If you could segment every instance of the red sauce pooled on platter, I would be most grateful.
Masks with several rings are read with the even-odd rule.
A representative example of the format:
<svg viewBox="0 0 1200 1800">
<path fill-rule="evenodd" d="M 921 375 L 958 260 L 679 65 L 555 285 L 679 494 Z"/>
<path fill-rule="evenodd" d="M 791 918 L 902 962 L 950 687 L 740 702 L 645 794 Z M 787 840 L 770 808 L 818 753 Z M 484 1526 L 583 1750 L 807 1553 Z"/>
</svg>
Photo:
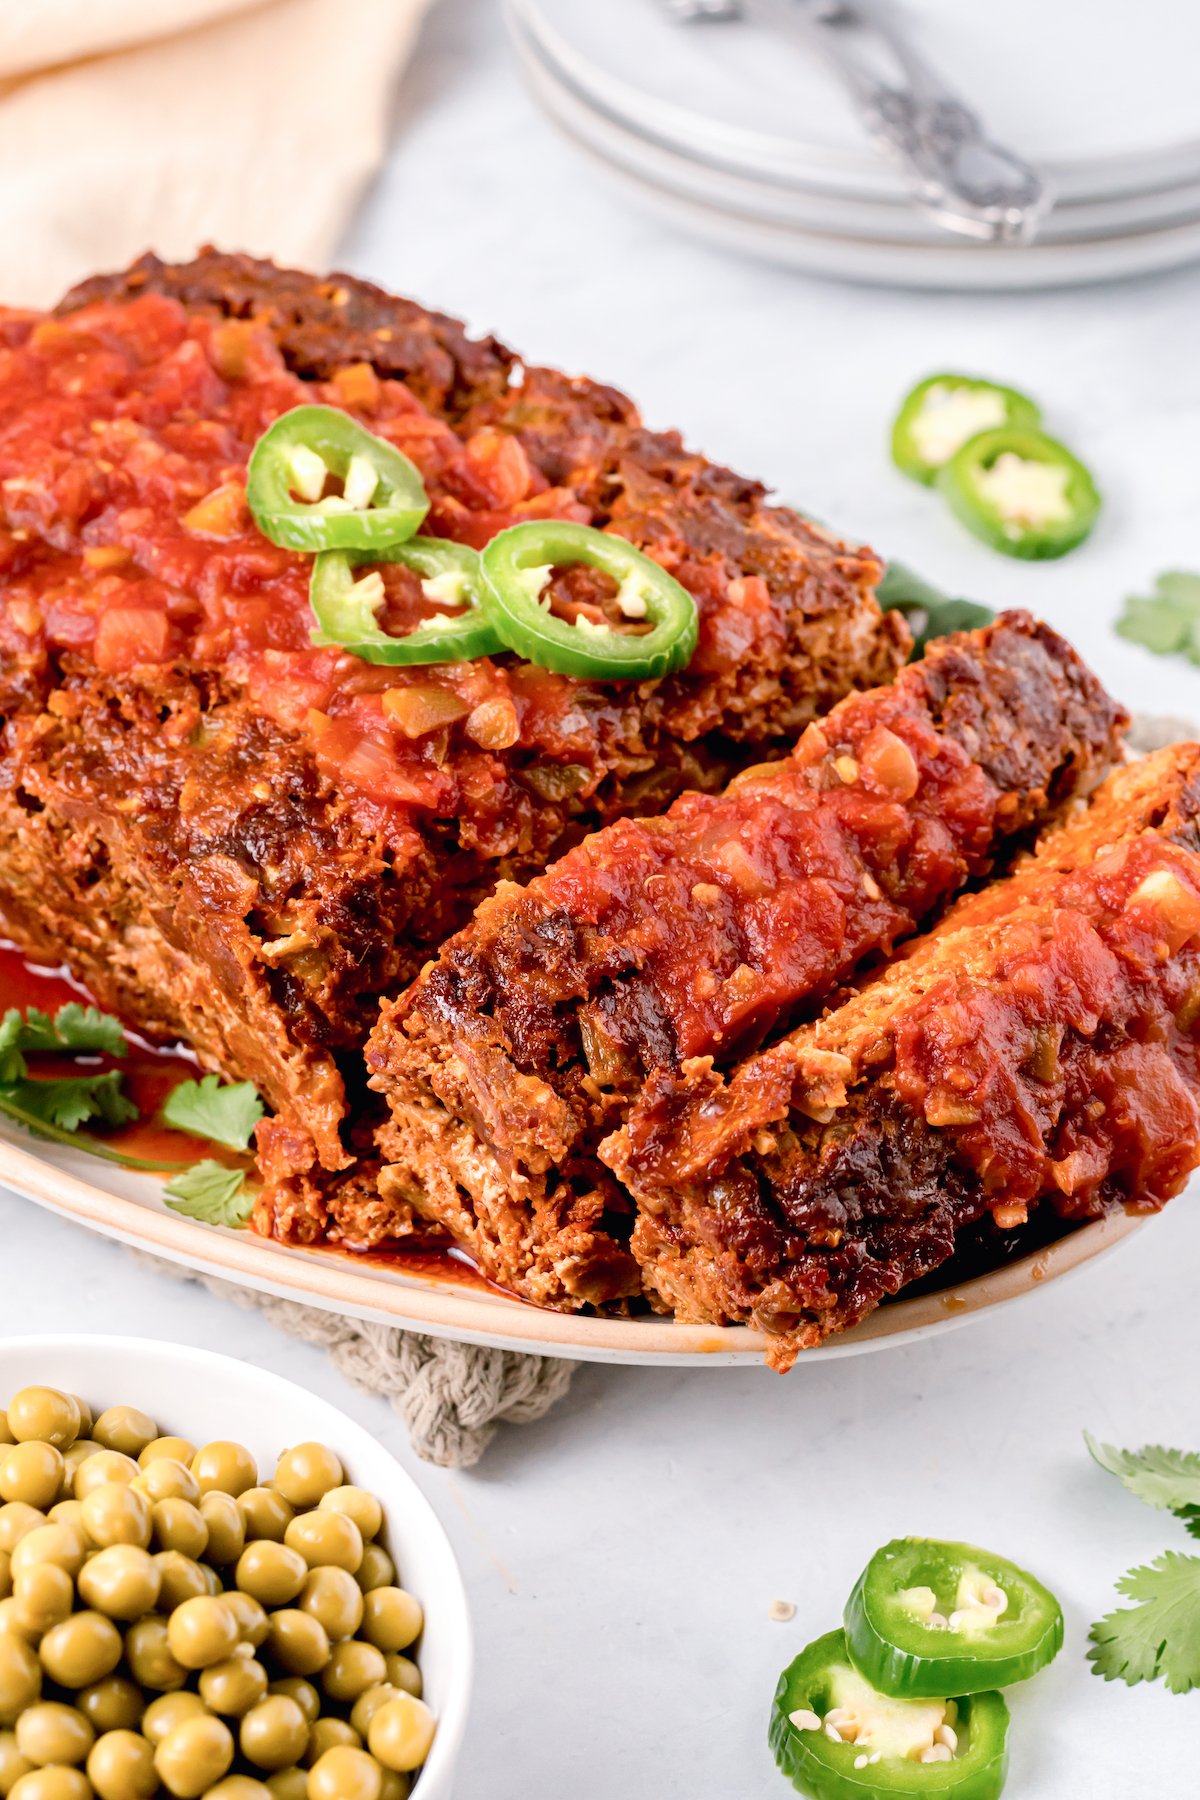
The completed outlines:
<svg viewBox="0 0 1200 1800">
<path fill-rule="evenodd" d="M 33 1073 L 43 1076 L 77 1073 L 82 1066 L 119 1069 L 125 1078 L 125 1090 L 139 1110 L 139 1119 L 97 1135 L 106 1146 L 128 1157 L 146 1161 L 188 1164 L 207 1158 L 237 1166 L 240 1159 L 208 1141 L 161 1124 L 156 1115 L 172 1089 L 184 1080 L 195 1079 L 200 1072 L 194 1058 L 180 1046 L 159 1047 L 128 1031 L 129 1053 L 124 1059 L 108 1056 L 85 1059 L 39 1055 L 30 1059 Z M 68 1002 L 91 1003 L 86 990 L 65 971 L 32 964 L 0 934 L 0 1015 L 11 1008 L 37 1007 L 52 1015 Z M 322 1253 L 381 1269 L 486 1292 L 497 1291 L 461 1254 L 451 1250 L 391 1248 L 352 1253 L 336 1245 L 321 1247 Z M 29 1148 L 36 1153 L 37 1139 L 29 1133 Z"/>
</svg>

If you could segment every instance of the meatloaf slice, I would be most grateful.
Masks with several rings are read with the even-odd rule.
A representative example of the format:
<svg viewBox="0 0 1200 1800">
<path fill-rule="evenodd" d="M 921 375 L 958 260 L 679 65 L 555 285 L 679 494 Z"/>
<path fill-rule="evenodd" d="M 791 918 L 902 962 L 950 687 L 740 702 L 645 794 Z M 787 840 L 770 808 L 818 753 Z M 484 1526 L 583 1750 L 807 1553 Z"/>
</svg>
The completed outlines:
<svg viewBox="0 0 1200 1800">
<path fill-rule="evenodd" d="M 715 783 L 749 758 L 769 754 L 846 691 L 889 678 L 907 655 L 906 627 L 873 600 L 879 563 L 766 500 L 762 488 L 643 428 L 632 403 L 608 387 L 521 365 L 491 339 L 473 341 L 456 322 L 343 276 L 322 280 L 214 252 L 174 268 L 152 258 L 76 291 L 54 315 L 0 312 L 0 913 L 23 948 L 67 962 L 99 998 L 145 1029 L 183 1035 L 210 1065 L 255 1082 L 285 1120 L 292 1161 L 302 1128 L 326 1168 L 343 1164 L 344 1075 L 355 1069 L 378 995 L 404 984 L 501 878 L 526 878 L 586 830 L 631 810 L 660 811 L 683 787 Z M 432 500 L 427 531 L 478 545 L 517 520 L 552 516 L 604 526 L 641 544 L 695 594 L 700 644 L 689 669 L 660 683 L 585 683 L 506 657 L 428 668 L 383 669 L 310 642 L 309 561 L 264 540 L 245 507 L 245 463 L 261 431 L 286 409 L 309 399 L 344 408 L 415 460 Z M 399 631 L 430 611 L 419 580 L 396 568 L 387 572 L 387 620 Z M 604 584 L 569 572 L 553 585 L 563 608 L 613 606 Z"/>
<path fill-rule="evenodd" d="M 969 877 L 985 874 L 1006 843 L 1097 783 L 1115 754 L 1125 717 L 1063 639 L 1025 614 L 1009 613 L 982 631 L 941 641 L 889 687 L 847 698 L 802 737 L 791 759 L 742 773 L 721 796 L 683 795 L 661 819 L 619 822 L 584 842 L 526 888 L 502 887 L 401 998 L 384 1004 L 366 1053 L 373 1086 L 387 1098 L 391 1120 L 380 1130 L 381 1192 L 440 1221 L 496 1280 L 545 1305 L 599 1304 L 641 1290 L 641 1273 L 629 1249 L 629 1204 L 596 1153 L 603 1138 L 621 1124 L 653 1071 L 680 1071 L 701 1058 L 718 1068 L 826 997 L 865 958 L 887 950 Z"/>
<path fill-rule="evenodd" d="M 961 899 L 931 931 L 827 1015 L 722 1074 L 708 1056 L 652 1078 L 630 1120 L 601 1150 L 639 1206 L 631 1245 L 656 1303 L 686 1320 L 749 1322 L 769 1334 L 771 1360 L 787 1368 L 800 1349 L 856 1322 L 883 1300 L 948 1258 L 963 1227 L 989 1217 L 998 1233 L 1012 1233 L 1040 1203 L 1069 1219 L 1091 1218 L 1120 1205 L 1152 1212 L 1177 1193 L 1200 1158 L 1200 744 L 1170 748 L 1111 776 L 1086 812 L 1053 830 L 1011 877 Z"/>
</svg>

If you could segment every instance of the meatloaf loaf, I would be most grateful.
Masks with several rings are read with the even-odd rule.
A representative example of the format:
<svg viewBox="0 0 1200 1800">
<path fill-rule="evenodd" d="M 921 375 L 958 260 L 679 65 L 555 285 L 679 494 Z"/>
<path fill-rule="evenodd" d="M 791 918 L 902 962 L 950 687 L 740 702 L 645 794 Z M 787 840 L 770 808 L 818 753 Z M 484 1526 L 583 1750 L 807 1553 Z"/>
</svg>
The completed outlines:
<svg viewBox="0 0 1200 1800">
<path fill-rule="evenodd" d="M 679 791 L 786 748 L 799 730 L 850 690 L 890 679 L 910 647 L 904 623 L 875 604 L 876 560 L 765 498 L 764 489 L 643 426 L 633 405 L 614 389 L 522 363 L 492 339 L 471 339 L 456 322 L 348 278 L 318 279 L 211 252 L 178 268 L 148 257 L 124 274 L 87 283 L 51 315 L 0 311 L 0 906 L 7 934 L 31 954 L 68 962 L 101 1003 L 152 1034 L 184 1036 L 207 1064 L 256 1083 L 278 1115 L 289 1166 L 344 1166 L 346 1093 L 381 992 L 396 992 L 502 878 L 525 878 L 586 829 L 629 811 L 657 812 Z M 307 560 L 262 538 L 245 507 L 245 462 L 263 428 L 299 400 L 343 407 L 417 463 L 432 501 L 426 531 L 479 546 L 513 522 L 550 516 L 604 527 L 642 547 L 690 589 L 699 610 L 699 647 L 688 669 L 661 682 L 606 683 L 562 677 L 509 656 L 436 667 L 385 669 L 310 643 Z M 431 610 L 415 576 L 389 570 L 386 622 L 402 631 Z M 602 581 L 574 570 L 555 585 L 565 612 L 612 603 Z"/>
<path fill-rule="evenodd" d="M 374 1087 L 386 1096 L 391 1118 L 379 1131 L 381 1197 L 440 1222 L 500 1283 L 546 1305 L 600 1304 L 642 1292 L 644 1274 L 630 1247 L 630 1202 L 597 1155 L 654 1072 L 728 1066 L 745 1049 L 822 1002 L 868 956 L 887 951 L 968 878 L 982 876 L 1013 839 L 1095 785 L 1114 757 L 1125 717 L 1061 637 L 1016 612 L 977 632 L 940 641 L 890 687 L 848 697 L 803 735 L 791 759 L 740 774 L 723 795 L 683 795 L 661 819 L 618 822 L 585 841 L 524 889 L 503 886 L 402 997 L 384 1004 L 366 1053 Z"/>
<path fill-rule="evenodd" d="M 984 1216 L 1009 1233 L 1041 1202 L 1070 1220 L 1092 1217 L 1119 1206 L 1156 1210 L 1178 1191 L 1200 1159 L 1200 744 L 1171 748 L 1111 776 L 1087 811 L 1052 831 L 1011 877 L 959 900 L 934 928 L 831 1012 L 722 1074 L 707 1056 L 653 1078 L 628 1122 L 600 1151 L 638 1204 L 631 1246 L 651 1296 L 682 1319 L 751 1322 L 769 1334 L 773 1361 L 787 1368 L 799 1349 L 857 1321 L 882 1300 L 947 1259 L 962 1228 Z"/>
</svg>

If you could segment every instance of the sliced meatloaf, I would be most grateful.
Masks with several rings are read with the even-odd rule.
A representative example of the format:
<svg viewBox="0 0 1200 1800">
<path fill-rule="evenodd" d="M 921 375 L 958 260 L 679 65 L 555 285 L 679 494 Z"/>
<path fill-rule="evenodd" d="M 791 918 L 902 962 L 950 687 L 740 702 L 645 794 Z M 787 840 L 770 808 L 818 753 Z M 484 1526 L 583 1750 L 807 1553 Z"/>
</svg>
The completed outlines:
<svg viewBox="0 0 1200 1800">
<path fill-rule="evenodd" d="M 847 691 L 889 679 L 909 649 L 905 626 L 875 604 L 876 559 L 767 500 L 763 488 L 644 428 L 632 404 L 613 389 L 520 363 L 492 339 L 473 340 L 453 321 L 344 276 L 323 280 L 212 252 L 178 268 L 151 259 L 75 291 L 56 313 L 0 312 L 0 905 L 7 933 L 32 954 L 67 961 L 100 1001 L 151 1032 L 184 1035 L 209 1065 L 255 1082 L 285 1122 L 293 1161 L 304 1162 L 298 1131 L 328 1169 L 345 1163 L 346 1072 L 355 1070 L 378 995 L 399 988 L 502 878 L 526 878 L 587 829 L 629 811 L 660 811 L 681 788 L 713 783 L 750 758 L 773 754 Z M 264 427 L 293 405 L 311 399 L 344 408 L 418 464 L 432 502 L 425 530 L 477 546 L 520 519 L 563 518 L 606 528 L 637 543 L 691 589 L 700 615 L 699 648 L 688 670 L 657 683 L 585 683 L 506 657 L 448 666 L 384 669 L 309 642 L 308 561 L 263 539 L 245 508 L 245 462 Z M 431 610 L 416 577 L 389 570 L 385 620 L 403 630 Z M 611 601 L 601 581 L 574 570 L 554 582 L 554 602 L 567 610 Z"/>
<path fill-rule="evenodd" d="M 697 1062 L 719 1069 L 823 1000 L 866 958 L 886 952 L 967 879 L 985 875 L 1008 844 L 1096 784 L 1116 753 L 1125 716 L 1061 637 L 1016 612 L 977 632 L 942 640 L 889 687 L 848 697 L 805 733 L 791 758 L 741 774 L 722 795 L 683 795 L 661 819 L 621 821 L 586 840 L 527 887 L 503 886 L 402 997 L 385 1003 L 365 1057 L 391 1116 L 379 1133 L 381 1194 L 442 1224 L 501 1283 L 545 1305 L 598 1304 L 642 1292 L 642 1270 L 630 1246 L 630 1202 L 597 1153 L 658 1071 L 666 1082 Z"/>
<path fill-rule="evenodd" d="M 1052 831 L 1012 876 L 958 901 L 939 923 L 831 1012 L 722 1074 L 708 1056 L 652 1078 L 632 1115 L 600 1152 L 638 1204 L 631 1246 L 651 1296 L 682 1319 L 750 1322 L 768 1333 L 775 1364 L 787 1368 L 800 1349 L 858 1321 L 881 1301 L 947 1259 L 964 1227 L 988 1217 L 1000 1235 L 1017 1230 L 1038 1204 L 1076 1220 L 1122 1206 L 1154 1211 L 1177 1193 L 1200 1158 L 1200 744 L 1171 747 L 1110 777 L 1088 810 Z"/>
</svg>

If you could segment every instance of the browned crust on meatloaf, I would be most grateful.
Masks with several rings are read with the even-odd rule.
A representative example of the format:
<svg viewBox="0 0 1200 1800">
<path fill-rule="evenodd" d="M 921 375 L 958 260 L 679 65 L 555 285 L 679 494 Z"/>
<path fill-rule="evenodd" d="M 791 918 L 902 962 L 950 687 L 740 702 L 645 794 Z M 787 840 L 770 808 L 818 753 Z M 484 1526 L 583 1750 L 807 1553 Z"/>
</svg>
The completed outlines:
<svg viewBox="0 0 1200 1800">
<path fill-rule="evenodd" d="M 726 797 L 684 797 L 662 821 L 611 826 L 523 890 L 502 889 L 399 1000 L 385 1003 L 366 1052 L 373 1085 L 388 1100 L 390 1119 L 380 1130 L 381 1192 L 438 1220 L 471 1251 L 492 1278 L 545 1305 L 598 1303 L 639 1292 L 643 1279 L 626 1246 L 632 1222 L 628 1198 L 597 1157 L 600 1141 L 636 1108 L 648 1073 L 678 1068 L 682 1054 L 666 980 L 694 970 L 713 977 L 699 984 L 716 1002 L 725 983 L 754 973 L 764 931 L 769 953 L 808 934 L 831 878 L 838 883 L 847 935 L 827 950 L 815 926 L 811 958 L 800 958 L 787 993 L 771 981 L 751 1018 L 760 1038 L 820 1001 L 863 957 L 887 948 L 948 892 L 988 869 L 996 849 L 1071 797 L 1089 791 L 1111 762 L 1125 717 L 1062 639 L 1024 614 L 1009 614 L 980 632 L 943 641 L 889 689 L 844 700 L 783 763 L 738 778 Z M 851 797 L 858 766 L 844 752 L 884 728 L 883 754 L 906 750 L 887 726 L 913 732 L 921 780 L 905 811 L 885 787 L 864 804 Z M 734 841 L 742 864 L 769 857 L 790 831 L 789 813 L 802 827 L 791 862 L 772 868 L 768 907 L 777 915 L 773 929 L 759 914 L 757 886 L 740 893 L 722 853 Z M 740 1041 L 714 1025 L 703 1046 L 717 1068 L 735 1060 Z M 830 862 L 807 821 L 827 818 L 835 831 Z"/>
<path fill-rule="evenodd" d="M 426 407 L 453 420 L 466 410 L 502 396 L 519 359 L 493 337 L 471 338 L 459 321 L 388 292 L 361 279 L 337 273 L 322 277 L 207 247 L 193 261 L 172 265 L 149 253 L 123 271 L 92 277 L 73 288 L 56 309 L 64 314 L 99 300 L 123 299 L 154 291 L 177 300 L 189 310 L 212 310 L 227 318 L 267 320 L 290 368 L 304 376 L 327 379 L 338 367 L 358 361 L 369 362 L 381 377 L 404 380 Z"/>
<path fill-rule="evenodd" d="M 464 437 L 484 423 L 519 437 L 533 463 L 553 484 L 568 473 L 596 517 L 651 549 L 668 538 L 694 564 L 761 578 L 781 627 L 777 649 L 639 686 L 579 684 L 577 705 L 595 722 L 601 762 L 579 791 L 551 799 L 520 742 L 502 754 L 513 774 L 507 829 L 481 844 L 457 818 L 430 818 L 402 869 L 383 842 L 356 826 L 338 791 L 318 772 L 303 742 L 265 720 L 221 671 L 171 664 L 104 679 L 74 654 L 0 664 L 0 908 L 16 941 L 35 954 L 65 959 L 101 1000 L 147 1031 L 184 1035 L 209 1065 L 257 1083 L 272 1106 L 304 1123 L 326 1167 L 342 1164 L 343 1071 L 354 1066 L 379 993 L 401 986 L 500 878 L 525 878 L 586 830 L 628 811 L 661 809 L 683 786 L 711 784 L 753 753 L 767 754 L 849 689 L 889 678 L 907 653 L 907 628 L 872 599 L 878 564 L 784 509 L 767 506 L 762 488 L 686 450 L 676 435 L 645 432 L 631 403 L 609 387 L 521 365 L 493 339 L 472 340 L 455 321 L 340 274 L 324 280 L 209 251 L 192 263 L 169 266 L 152 257 L 74 290 L 61 310 L 158 292 L 193 310 L 266 321 L 293 372 L 321 378 L 363 360 L 385 379 L 400 379 Z M 268 777 L 256 793 L 247 775 L 260 764 Z"/>
<path fill-rule="evenodd" d="M 963 1227 L 989 1214 L 1002 1235 L 1020 1225 L 1037 1194 L 1012 1202 L 1013 1186 L 981 1177 L 981 1166 L 958 1139 L 973 1109 L 915 1110 L 892 1074 L 896 1046 L 929 995 L 986 989 L 1027 934 L 1054 940 L 1073 901 L 1067 883 L 1154 839 L 1192 854 L 1200 849 L 1200 745 L 1180 745 L 1111 776 L 1087 811 L 1053 831 L 1009 879 L 958 901 L 936 928 L 823 1019 L 792 1034 L 723 1077 L 707 1058 L 651 1080 L 635 1120 L 606 1143 L 601 1152 L 636 1198 L 638 1214 L 631 1244 L 656 1304 L 690 1321 L 751 1323 L 768 1333 L 775 1365 L 789 1367 L 799 1349 L 854 1324 L 885 1299 L 947 1260 Z M 1064 1091 L 1057 1097 L 1036 1077 L 1053 1133 L 1085 1133 L 1105 1069 L 1125 1058 L 1158 1057 L 1147 1079 L 1194 1092 L 1194 1025 L 1182 1027 L 1181 1071 L 1172 1069 L 1153 1026 L 1100 1007 L 1089 1030 L 1063 1025 L 1050 1060 Z M 1163 1140 L 1161 1182 L 1135 1191 L 1119 1170 L 1092 1187 L 1052 1187 L 1041 1198 L 1068 1219 L 1090 1218 L 1130 1202 L 1154 1210 L 1181 1182 L 1200 1145 Z M 1013 1023 L 1010 1056 L 1021 1067 L 1023 1039 Z M 1171 961 L 1166 943 L 1154 952 L 1156 967 Z M 1072 1059 L 1082 1070 L 1072 1091 Z"/>
</svg>

